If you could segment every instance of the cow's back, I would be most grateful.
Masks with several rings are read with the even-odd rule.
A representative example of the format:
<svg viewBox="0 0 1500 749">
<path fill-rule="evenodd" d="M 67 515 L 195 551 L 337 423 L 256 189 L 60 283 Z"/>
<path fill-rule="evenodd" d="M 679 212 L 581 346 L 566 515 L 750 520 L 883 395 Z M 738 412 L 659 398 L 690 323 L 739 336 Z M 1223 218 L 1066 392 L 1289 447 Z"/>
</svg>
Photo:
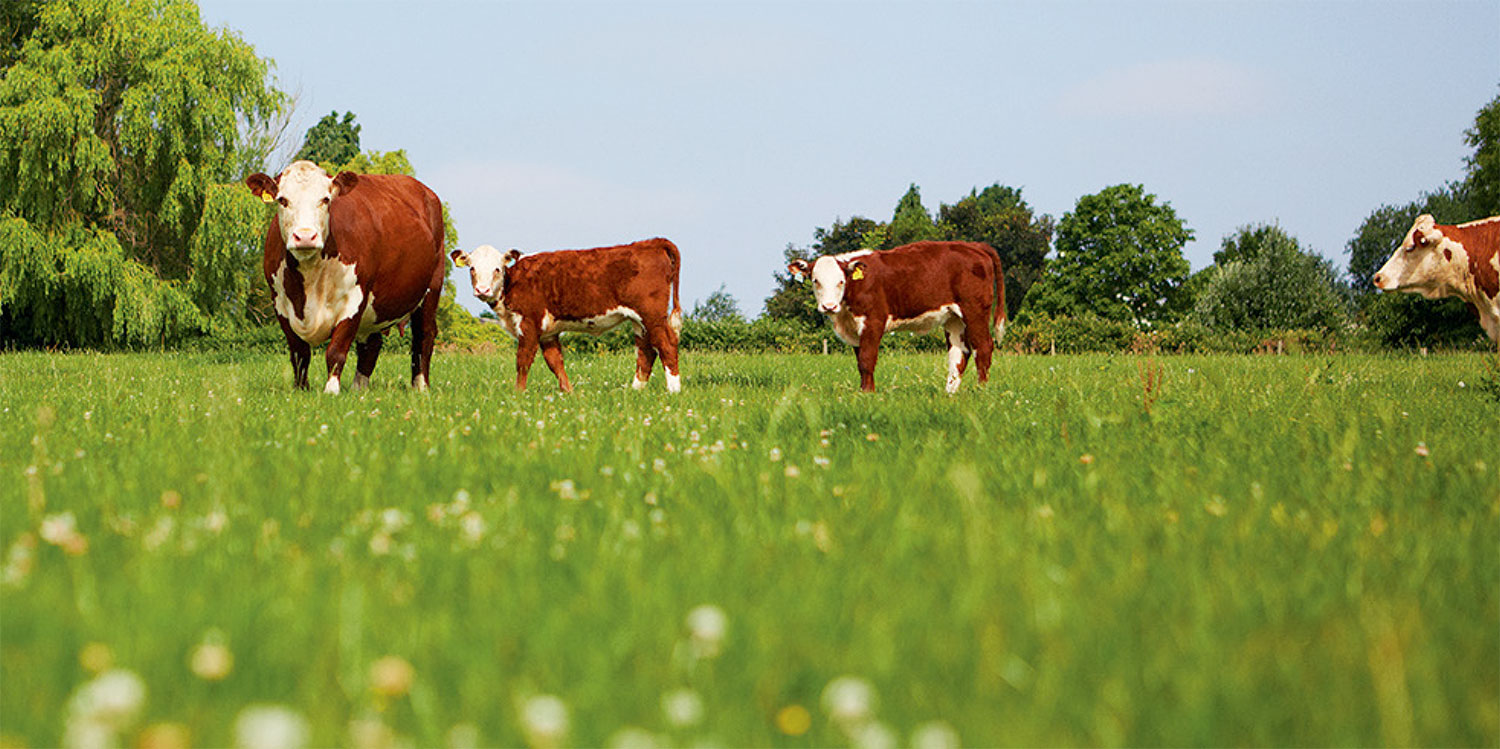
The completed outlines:
<svg viewBox="0 0 1500 749">
<path fill-rule="evenodd" d="M 882 297 L 890 315 L 897 318 L 913 317 L 949 304 L 958 304 L 976 296 L 993 303 L 994 274 L 996 267 L 993 251 L 987 246 L 976 243 L 927 241 L 905 245 L 885 251 L 874 252 L 863 258 L 879 288 L 874 290 Z"/>
<path fill-rule="evenodd" d="M 506 307 L 525 312 L 544 311 L 559 319 L 584 319 L 616 307 L 666 309 L 671 282 L 677 279 L 679 261 L 676 247 L 669 240 L 657 238 L 625 245 L 579 250 L 562 250 L 522 256 L 506 273 Z"/>
<path fill-rule="evenodd" d="M 1469 268 L 1481 293 L 1492 300 L 1500 295 L 1500 260 L 1496 260 L 1500 252 L 1500 216 L 1451 227 L 1441 226 L 1437 227 L 1444 235 L 1462 244 L 1468 256 Z"/>
</svg>

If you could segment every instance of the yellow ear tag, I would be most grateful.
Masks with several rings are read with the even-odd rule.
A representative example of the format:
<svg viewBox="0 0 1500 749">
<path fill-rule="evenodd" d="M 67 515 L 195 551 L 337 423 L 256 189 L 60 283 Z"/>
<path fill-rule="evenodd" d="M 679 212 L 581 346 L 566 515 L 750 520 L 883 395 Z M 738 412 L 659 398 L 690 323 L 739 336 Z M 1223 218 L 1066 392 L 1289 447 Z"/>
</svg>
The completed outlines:
<svg viewBox="0 0 1500 749">
<path fill-rule="evenodd" d="M 465 267 L 469 265 L 469 264 L 466 258 L 462 256 L 460 256 L 453 259 L 454 267 Z"/>
<path fill-rule="evenodd" d="M 274 203 L 275 199 L 268 193 L 261 193 L 260 195 L 262 202 L 269 204 Z"/>
<path fill-rule="evenodd" d="M 851 274 L 851 280 L 861 280 L 864 276 L 864 270 L 861 266 L 861 268 L 855 268 Z"/>
</svg>

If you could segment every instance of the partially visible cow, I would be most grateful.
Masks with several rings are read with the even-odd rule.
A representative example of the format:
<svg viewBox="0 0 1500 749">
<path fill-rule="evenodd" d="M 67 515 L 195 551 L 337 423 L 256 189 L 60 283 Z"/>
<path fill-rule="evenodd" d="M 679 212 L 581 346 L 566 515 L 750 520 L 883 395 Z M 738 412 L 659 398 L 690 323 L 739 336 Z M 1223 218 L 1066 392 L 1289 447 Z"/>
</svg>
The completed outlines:
<svg viewBox="0 0 1500 749">
<path fill-rule="evenodd" d="M 1373 277 L 1373 284 L 1383 291 L 1402 291 L 1418 293 L 1430 299 L 1455 296 L 1468 303 L 1475 312 L 1483 329 L 1491 340 L 1500 343 L 1500 216 L 1453 226 L 1437 224 L 1432 215 L 1418 216 L 1413 227 L 1391 257 Z"/>
<path fill-rule="evenodd" d="M 634 329 L 638 357 L 632 388 L 645 388 L 659 354 L 666 373 L 666 390 L 679 393 L 678 344 L 682 318 L 678 295 L 680 255 L 675 244 L 659 237 L 626 245 L 591 249 L 555 251 L 525 255 L 514 249 L 502 254 L 489 244 L 468 253 L 456 250 L 449 254 L 456 266 L 469 268 L 475 295 L 493 309 L 504 327 L 518 341 L 516 389 L 524 389 L 538 348 L 565 393 L 574 390 L 564 370 L 559 333 L 584 332 L 599 335 L 628 321 Z"/>
<path fill-rule="evenodd" d="M 307 389 L 311 346 L 328 342 L 325 358 L 329 376 L 323 392 L 334 394 L 340 392 L 340 377 L 352 344 L 359 354 L 353 388 L 367 387 L 388 327 L 411 320 L 411 387 L 427 390 L 431 355 L 436 334 L 436 314 L 444 276 L 442 207 L 436 194 L 412 177 L 397 175 L 360 175 L 346 171 L 332 177 L 310 161 L 297 161 L 275 178 L 257 172 L 244 180 L 251 191 L 277 208 L 264 239 L 263 272 L 274 296 L 274 308 L 288 344 L 296 388 Z"/>
<path fill-rule="evenodd" d="M 994 345 L 1003 335 L 1005 322 L 1004 283 L 1000 258 L 991 246 L 981 243 L 955 242 L 919 242 L 884 251 L 867 250 L 820 257 L 811 265 L 800 259 L 787 265 L 793 275 L 812 277 L 818 309 L 828 316 L 838 337 L 855 348 L 862 391 L 873 391 L 880 342 L 885 332 L 898 329 L 924 334 L 941 325 L 949 342 L 946 391 L 953 394 L 973 353 L 981 384 L 987 381 Z"/>
</svg>

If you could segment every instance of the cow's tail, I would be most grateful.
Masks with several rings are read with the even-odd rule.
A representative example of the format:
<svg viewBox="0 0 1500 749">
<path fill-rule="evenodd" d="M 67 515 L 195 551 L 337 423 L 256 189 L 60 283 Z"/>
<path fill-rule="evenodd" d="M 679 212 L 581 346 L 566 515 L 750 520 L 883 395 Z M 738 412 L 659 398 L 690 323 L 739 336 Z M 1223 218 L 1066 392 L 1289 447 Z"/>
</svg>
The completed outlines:
<svg viewBox="0 0 1500 749">
<path fill-rule="evenodd" d="M 993 324 L 994 340 L 997 345 L 1004 336 L 1007 319 L 1003 265 L 997 251 L 989 244 L 982 245 L 988 250 L 992 260 L 996 291 Z"/>
<path fill-rule="evenodd" d="M 668 257 L 670 269 L 671 293 L 671 309 L 668 322 L 675 336 L 680 335 L 682 324 L 682 312 L 680 302 L 679 286 L 680 268 L 680 253 L 677 247 L 670 240 L 662 239 L 661 245 Z"/>
</svg>

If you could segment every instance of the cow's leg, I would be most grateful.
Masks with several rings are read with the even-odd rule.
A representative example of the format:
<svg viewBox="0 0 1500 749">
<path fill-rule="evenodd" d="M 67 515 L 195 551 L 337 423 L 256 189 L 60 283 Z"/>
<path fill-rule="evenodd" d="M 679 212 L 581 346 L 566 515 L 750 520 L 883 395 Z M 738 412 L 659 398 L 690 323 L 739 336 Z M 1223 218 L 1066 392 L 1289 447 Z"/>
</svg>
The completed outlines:
<svg viewBox="0 0 1500 749">
<path fill-rule="evenodd" d="M 295 388 L 305 390 L 309 388 L 308 373 L 311 355 L 311 346 L 294 333 L 287 319 L 278 315 L 278 320 L 283 330 L 288 346 L 292 368 Z"/>
<path fill-rule="evenodd" d="M 978 382 L 982 384 L 988 382 L 988 373 L 991 365 L 995 342 L 992 329 L 990 324 L 993 319 L 993 308 L 988 308 L 963 309 L 966 319 L 976 321 L 971 325 L 966 325 L 964 332 L 964 342 L 967 348 L 974 352 L 976 368 L 978 372 Z"/>
<path fill-rule="evenodd" d="M 560 389 L 566 393 L 574 392 L 564 368 L 562 351 L 559 337 L 553 337 L 540 342 L 541 350 L 546 363 L 558 380 Z"/>
<path fill-rule="evenodd" d="M 353 315 L 338 322 L 335 326 L 327 346 L 325 357 L 329 378 L 323 391 L 328 394 L 338 394 L 340 390 L 340 377 L 348 356 L 349 351 L 357 333 L 364 307 L 362 305 Z"/>
<path fill-rule="evenodd" d="M 631 384 L 632 389 L 640 390 L 646 387 L 657 357 L 656 351 L 651 344 L 643 328 L 638 327 L 635 339 L 637 350 L 637 360 L 634 377 Z"/>
<path fill-rule="evenodd" d="M 368 336 L 364 341 L 356 343 L 356 375 L 352 384 L 352 389 L 359 390 L 367 388 L 377 360 L 383 345 L 384 337 L 384 332 L 375 332 Z"/>
<path fill-rule="evenodd" d="M 539 347 L 539 328 L 533 324 L 523 321 L 517 343 L 516 364 L 516 382 L 515 386 L 517 390 L 525 390 L 529 371 Z"/>
<path fill-rule="evenodd" d="M 679 393 L 681 388 L 678 355 L 677 339 L 669 325 L 664 320 L 648 326 L 648 333 L 652 346 L 660 357 L 665 373 L 667 392 L 672 393 Z"/>
<path fill-rule="evenodd" d="M 880 342 L 883 336 L 884 326 L 880 321 L 868 320 L 860 337 L 860 344 L 856 349 L 856 356 L 861 382 L 860 386 L 862 391 L 869 392 L 875 392 L 875 387 L 873 375 L 878 358 Z"/>
<path fill-rule="evenodd" d="M 948 369 L 946 381 L 946 391 L 951 394 L 956 392 L 960 385 L 962 376 L 967 366 L 970 353 L 965 340 L 965 323 L 963 319 L 956 317 L 952 317 L 943 324 L 949 345 L 948 356 Z"/>
<path fill-rule="evenodd" d="M 428 390 L 431 358 L 437 334 L 436 320 L 441 291 L 441 279 L 435 289 L 429 289 L 420 307 L 411 317 L 412 340 L 411 361 L 411 387 L 419 392 Z"/>
</svg>

